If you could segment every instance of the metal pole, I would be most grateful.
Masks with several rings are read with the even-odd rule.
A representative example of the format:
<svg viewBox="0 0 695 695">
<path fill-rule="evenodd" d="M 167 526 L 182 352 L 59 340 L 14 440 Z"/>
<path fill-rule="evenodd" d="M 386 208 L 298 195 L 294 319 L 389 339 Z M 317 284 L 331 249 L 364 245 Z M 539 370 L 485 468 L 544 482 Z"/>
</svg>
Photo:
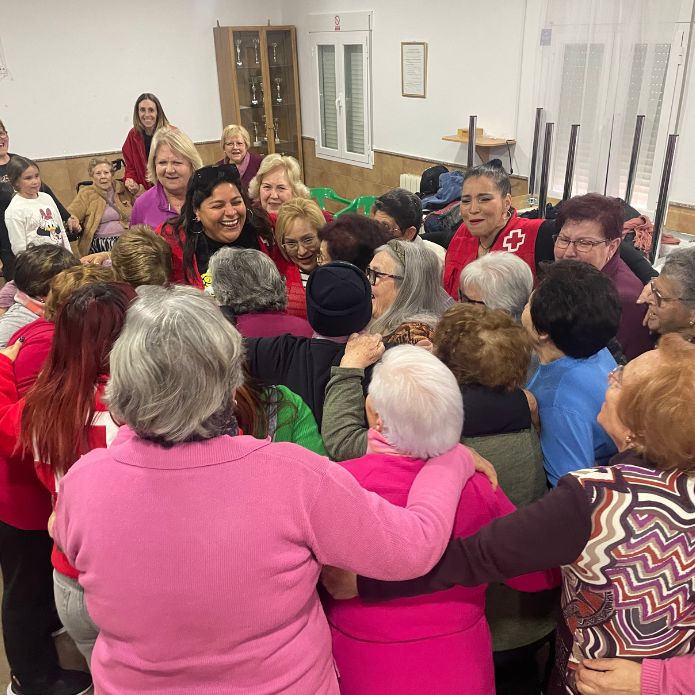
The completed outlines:
<svg viewBox="0 0 695 695">
<path fill-rule="evenodd" d="M 636 120 L 631 156 L 624 200 L 629 206 L 632 198 L 641 142 L 644 123 L 645 119 L 645 115 L 637 115 Z"/>
<path fill-rule="evenodd" d="M 547 193 L 552 146 L 554 123 L 546 123 L 542 161 L 540 185 L 538 205 L 540 219 L 545 219 L 547 199 Z"/>
<path fill-rule="evenodd" d="M 669 134 L 660 185 L 659 194 L 655 215 L 652 239 L 652 245 L 649 257 L 650 262 L 654 263 L 658 256 L 660 246 L 662 230 L 665 220 L 668 207 L 668 200 L 672 170 L 676 147 L 678 138 L 678 134 Z"/>
<path fill-rule="evenodd" d="M 538 151 L 540 144 L 540 135 L 543 112 L 543 107 L 536 107 L 536 113 L 531 158 L 530 171 L 528 185 L 528 194 L 532 196 L 535 192 L 536 182 L 536 171 L 537 167 Z"/>
<path fill-rule="evenodd" d="M 473 167 L 475 163 L 476 130 L 477 124 L 477 116 L 472 114 L 469 118 L 468 141 L 468 153 L 467 168 L 469 169 Z"/>
<path fill-rule="evenodd" d="M 578 142 L 578 137 L 580 128 L 580 124 L 573 124 L 571 128 L 565 177 L 563 195 L 563 200 L 570 199 L 572 192 L 573 179 L 576 157 L 576 150 Z"/>
</svg>

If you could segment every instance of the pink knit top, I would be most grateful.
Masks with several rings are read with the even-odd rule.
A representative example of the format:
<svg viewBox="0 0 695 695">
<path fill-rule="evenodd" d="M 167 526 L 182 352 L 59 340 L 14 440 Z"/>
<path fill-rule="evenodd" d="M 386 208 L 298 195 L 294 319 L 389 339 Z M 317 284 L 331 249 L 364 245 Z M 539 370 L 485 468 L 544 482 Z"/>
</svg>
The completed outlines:
<svg viewBox="0 0 695 695">
<path fill-rule="evenodd" d="M 110 448 L 93 450 L 76 463 L 61 482 L 54 536 L 80 574 L 89 613 L 100 629 L 92 660 L 92 673 L 98 695 L 162 693 L 338 695 L 339 690 L 332 659 L 329 628 L 315 589 L 322 563 L 385 579 L 399 580 L 427 572 L 439 558 L 450 535 L 462 485 L 474 471 L 469 454 L 460 446 L 426 464 L 413 483 L 406 508 L 394 507 L 379 496 L 363 489 L 346 469 L 295 445 L 224 436 L 167 449 L 143 440 L 124 427 Z"/>
</svg>

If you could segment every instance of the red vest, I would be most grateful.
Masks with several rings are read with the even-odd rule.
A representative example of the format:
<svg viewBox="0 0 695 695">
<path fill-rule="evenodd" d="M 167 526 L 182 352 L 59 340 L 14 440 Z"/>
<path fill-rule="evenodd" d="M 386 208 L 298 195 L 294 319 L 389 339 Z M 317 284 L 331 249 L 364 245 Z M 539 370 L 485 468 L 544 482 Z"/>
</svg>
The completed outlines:
<svg viewBox="0 0 695 695">
<path fill-rule="evenodd" d="M 143 185 L 146 190 L 150 188 L 154 185 L 147 180 L 147 160 L 144 141 L 142 134 L 133 127 L 129 132 L 125 141 L 122 147 L 122 152 L 125 163 L 125 168 L 124 179 L 131 178 L 137 183 Z"/>
<path fill-rule="evenodd" d="M 521 258 L 529 265 L 535 277 L 535 246 L 539 228 L 544 220 L 540 219 L 529 219 L 517 217 L 516 210 L 512 210 L 512 216 L 491 247 L 489 251 L 505 251 L 513 253 Z M 478 238 L 472 235 L 464 223 L 458 229 L 451 241 L 446 254 L 444 273 L 444 289 L 457 301 L 461 273 L 465 266 L 478 258 Z"/>
</svg>

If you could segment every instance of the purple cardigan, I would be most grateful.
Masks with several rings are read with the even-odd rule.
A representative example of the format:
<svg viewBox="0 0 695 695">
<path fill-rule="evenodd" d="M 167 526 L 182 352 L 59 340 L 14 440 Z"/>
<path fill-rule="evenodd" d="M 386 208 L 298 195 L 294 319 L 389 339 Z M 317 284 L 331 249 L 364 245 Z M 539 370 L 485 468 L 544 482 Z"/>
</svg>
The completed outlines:
<svg viewBox="0 0 695 695">
<path fill-rule="evenodd" d="M 249 184 L 252 179 L 257 173 L 263 159 L 264 155 L 257 154 L 249 151 L 250 158 L 246 169 L 241 177 L 241 181 L 244 193 L 247 194 Z M 217 162 L 216 165 L 228 164 L 230 163 L 226 157 Z"/>
<path fill-rule="evenodd" d="M 403 579 L 426 571 L 438 561 L 450 534 L 462 485 L 474 471 L 469 455 L 459 446 L 424 465 L 410 492 L 407 510 L 364 490 L 344 468 L 295 444 L 226 436 L 166 448 L 142 439 L 124 426 L 109 449 L 95 449 L 81 458 L 61 480 L 54 538 L 79 573 L 89 613 L 100 629 L 91 664 L 96 693 L 103 695 L 132 695 L 159 692 L 217 695 L 231 692 L 339 695 L 332 656 L 330 634 L 315 586 L 323 563 L 386 578 Z"/>
<path fill-rule="evenodd" d="M 157 184 L 138 197 L 135 201 L 133 205 L 130 221 L 131 227 L 137 224 L 145 224 L 155 229 L 172 217 L 175 217 L 178 213 L 170 204 L 161 183 L 157 182 Z"/>
</svg>

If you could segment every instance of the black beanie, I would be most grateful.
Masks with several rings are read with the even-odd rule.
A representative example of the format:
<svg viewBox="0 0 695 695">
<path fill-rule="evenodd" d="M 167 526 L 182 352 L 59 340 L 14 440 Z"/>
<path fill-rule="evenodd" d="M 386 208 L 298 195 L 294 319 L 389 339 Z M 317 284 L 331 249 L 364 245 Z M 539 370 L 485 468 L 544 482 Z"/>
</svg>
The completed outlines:
<svg viewBox="0 0 695 695">
<path fill-rule="evenodd" d="M 372 311 L 371 288 L 366 276 L 360 269 L 348 262 L 337 261 L 316 268 L 310 275 L 306 287 L 307 318 L 315 332 L 326 337 L 346 336 L 359 331 L 366 327 L 370 320 Z"/>
</svg>

